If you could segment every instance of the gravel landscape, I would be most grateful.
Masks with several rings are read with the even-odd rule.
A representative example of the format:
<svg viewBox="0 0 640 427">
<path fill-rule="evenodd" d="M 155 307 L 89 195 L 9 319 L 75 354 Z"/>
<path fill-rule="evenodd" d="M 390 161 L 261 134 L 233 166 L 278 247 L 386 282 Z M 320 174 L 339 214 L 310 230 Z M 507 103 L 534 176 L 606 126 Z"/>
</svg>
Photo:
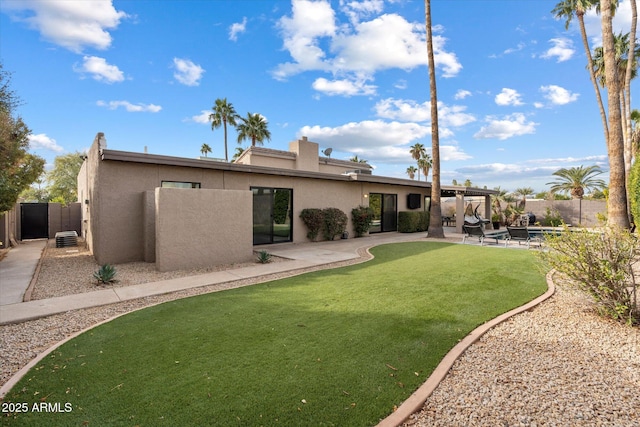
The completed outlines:
<svg viewBox="0 0 640 427">
<path fill-rule="evenodd" d="M 405 426 L 640 426 L 640 328 L 630 328 L 599 317 L 590 298 L 556 276 L 556 293 L 534 309 L 516 316 L 492 329 L 464 353 L 418 413 L 412 415 Z M 79 310 L 13 325 L 0 326 L 0 345 L 3 350 L 0 359 L 0 384 L 4 383 L 28 362 L 51 346 L 77 332 L 117 315 L 162 302 L 229 288 L 249 285 L 286 276 L 280 274 L 256 279 L 242 280 L 88 309 Z M 40 274 L 33 290 L 32 300 L 95 290 L 97 285 L 92 277 L 97 265 L 81 246 L 77 248 L 54 248 L 50 242 L 41 264 Z M 155 271 L 152 264 L 132 263 L 117 266 L 119 282 L 112 286 L 125 286 L 212 271 L 206 270 L 160 273 Z M 328 267 L 345 265 L 366 260 L 369 254 L 361 249 L 359 260 L 341 262 Z M 218 268 L 233 268 L 239 265 Z"/>
</svg>

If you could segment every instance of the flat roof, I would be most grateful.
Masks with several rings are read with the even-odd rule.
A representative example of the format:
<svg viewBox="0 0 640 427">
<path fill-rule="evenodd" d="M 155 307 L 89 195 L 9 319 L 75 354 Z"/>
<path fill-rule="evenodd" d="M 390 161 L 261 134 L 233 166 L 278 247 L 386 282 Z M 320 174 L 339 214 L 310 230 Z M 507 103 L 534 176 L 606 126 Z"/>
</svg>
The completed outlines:
<svg viewBox="0 0 640 427">
<path fill-rule="evenodd" d="M 232 163 L 210 159 L 198 159 L 114 150 L 102 149 L 100 152 L 102 161 L 113 161 L 172 166 L 217 170 L 235 172 L 318 179 L 347 182 L 363 182 L 395 185 L 409 187 L 431 189 L 431 183 L 426 181 L 417 181 L 409 179 L 353 173 L 347 174 L 336 174 L 288 169 Z M 441 197 L 453 197 L 459 194 L 467 196 L 483 196 L 499 194 L 499 191 L 470 187 L 447 185 L 441 185 Z"/>
</svg>

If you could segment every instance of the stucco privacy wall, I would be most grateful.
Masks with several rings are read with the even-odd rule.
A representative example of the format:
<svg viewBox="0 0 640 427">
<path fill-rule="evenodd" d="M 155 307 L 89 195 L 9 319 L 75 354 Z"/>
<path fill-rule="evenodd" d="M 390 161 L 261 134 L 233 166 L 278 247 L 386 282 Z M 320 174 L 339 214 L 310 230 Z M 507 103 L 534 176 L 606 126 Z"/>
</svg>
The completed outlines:
<svg viewBox="0 0 640 427">
<path fill-rule="evenodd" d="M 168 271 L 250 261 L 253 255 L 252 212 L 252 192 L 247 190 L 220 190 L 155 188 L 156 226 L 156 268 L 160 271 Z"/>
</svg>

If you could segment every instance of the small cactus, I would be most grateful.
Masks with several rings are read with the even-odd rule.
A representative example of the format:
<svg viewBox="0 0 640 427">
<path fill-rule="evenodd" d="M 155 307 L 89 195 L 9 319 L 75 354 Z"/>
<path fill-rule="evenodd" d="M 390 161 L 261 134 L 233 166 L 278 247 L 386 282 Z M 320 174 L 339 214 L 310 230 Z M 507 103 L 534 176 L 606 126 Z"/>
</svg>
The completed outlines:
<svg viewBox="0 0 640 427">
<path fill-rule="evenodd" d="M 98 271 L 94 272 L 93 277 L 97 280 L 98 284 L 104 284 L 118 282 L 115 278 L 116 273 L 116 269 L 112 266 L 108 264 L 104 264 L 106 265 L 101 266 Z"/>
<path fill-rule="evenodd" d="M 272 255 L 266 251 L 264 250 L 263 250 L 258 253 L 257 260 L 260 263 L 265 264 L 271 262 L 271 259 Z"/>
</svg>

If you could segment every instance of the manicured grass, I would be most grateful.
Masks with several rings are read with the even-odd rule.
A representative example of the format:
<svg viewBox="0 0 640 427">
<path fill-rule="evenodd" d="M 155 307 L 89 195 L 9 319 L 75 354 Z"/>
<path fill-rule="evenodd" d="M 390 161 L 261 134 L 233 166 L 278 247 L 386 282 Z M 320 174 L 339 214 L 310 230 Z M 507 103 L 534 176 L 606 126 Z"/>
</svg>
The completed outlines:
<svg viewBox="0 0 640 427">
<path fill-rule="evenodd" d="M 90 331 L 60 347 L 28 373 L 7 396 L 4 402 L 51 402 L 72 403 L 73 411 L 66 413 L 26 413 L 3 419 L 3 424 L 32 426 L 71 425 L 113 425 L 140 426 L 211 425 L 361 426 L 377 424 L 424 382 L 449 349 L 478 325 L 543 293 L 547 286 L 531 252 L 429 242 L 384 245 L 373 249 L 374 261 L 333 270 L 323 271 L 249 287 L 174 301 L 126 315 Z"/>
</svg>

